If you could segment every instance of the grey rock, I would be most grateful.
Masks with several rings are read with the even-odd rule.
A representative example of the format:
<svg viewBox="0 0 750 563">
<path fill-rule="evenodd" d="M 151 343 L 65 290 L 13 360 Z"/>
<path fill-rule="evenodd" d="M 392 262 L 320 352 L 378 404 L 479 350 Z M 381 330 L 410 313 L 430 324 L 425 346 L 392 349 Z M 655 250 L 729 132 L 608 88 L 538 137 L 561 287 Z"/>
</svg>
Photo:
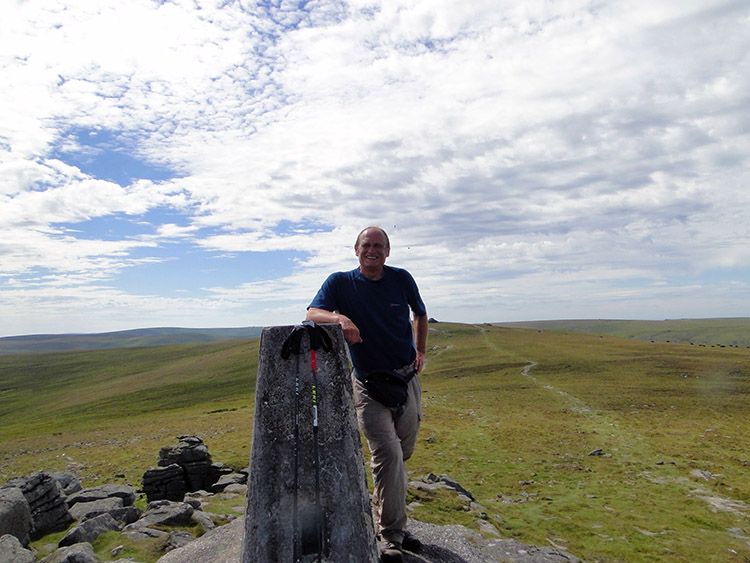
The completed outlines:
<svg viewBox="0 0 750 563">
<path fill-rule="evenodd" d="M 9 534 L 17 538 L 21 545 L 26 546 L 29 544 L 29 538 L 32 527 L 31 510 L 29 505 L 21 489 L 16 487 L 8 487 L 0 489 L 0 535 Z"/>
<path fill-rule="evenodd" d="M 181 531 L 174 531 L 169 534 L 169 539 L 165 548 L 168 552 L 169 551 L 183 547 L 195 541 L 195 537 L 187 532 Z"/>
<path fill-rule="evenodd" d="M 142 511 L 138 508 L 134 506 L 126 506 L 121 508 L 116 508 L 108 512 L 114 519 L 123 525 L 127 525 L 136 522 L 141 517 Z"/>
<path fill-rule="evenodd" d="M 83 489 L 81 482 L 75 474 L 68 472 L 50 472 L 50 474 L 60 485 L 65 495 L 68 496 Z"/>
<path fill-rule="evenodd" d="M 195 436 L 180 436 L 178 444 L 160 449 L 158 467 L 147 470 L 143 476 L 143 490 L 149 501 L 165 499 L 175 501 L 181 501 L 188 492 L 203 490 L 211 490 L 212 486 L 223 476 L 232 473 L 232 470 L 221 463 L 213 463 L 206 446 L 201 439 Z"/>
<path fill-rule="evenodd" d="M 458 525 L 446 526 L 438 526 L 409 519 L 407 527 L 410 532 L 423 543 L 423 549 L 417 554 L 405 553 L 404 562 L 455 563 L 496 563 L 497 559 L 482 550 L 481 545 L 484 539 L 480 534 Z"/>
<path fill-rule="evenodd" d="M 433 474 L 428 474 L 424 479 L 425 482 L 432 483 L 444 483 L 447 487 L 467 496 L 471 501 L 476 500 L 472 493 L 460 485 L 460 484 L 450 477 L 446 475 L 436 476 Z"/>
<path fill-rule="evenodd" d="M 212 489 L 213 486 L 223 475 L 231 473 L 232 470 L 220 463 L 209 463 L 205 461 L 200 461 L 196 462 L 189 462 L 182 464 L 185 471 L 185 479 L 188 491 Z"/>
<path fill-rule="evenodd" d="M 211 518 L 209 514 L 201 511 L 195 511 L 192 515 L 192 520 L 197 523 L 199 527 L 204 533 L 213 529 L 216 528 L 216 525 Z"/>
<path fill-rule="evenodd" d="M 185 474 L 183 467 L 177 464 L 173 464 L 163 467 L 153 468 L 147 469 L 143 476 L 143 490 L 146 495 L 149 502 L 163 499 L 177 501 L 181 501 L 188 490 Z"/>
<path fill-rule="evenodd" d="M 78 502 L 70 508 L 70 513 L 77 521 L 82 522 L 100 515 L 119 509 L 123 507 L 123 502 L 121 498 L 117 497 L 110 497 L 88 502 Z"/>
<path fill-rule="evenodd" d="M 403 562 L 407 563 L 496 563 L 500 561 L 508 563 L 581 563 L 580 559 L 566 552 L 548 547 L 535 547 L 512 540 L 496 539 L 487 539 L 477 532 L 460 525 L 439 526 L 423 523 L 411 519 L 407 522 L 409 531 L 423 543 L 423 550 L 418 554 L 404 552 Z M 235 563 L 239 560 L 243 539 L 244 517 L 240 517 L 226 525 L 214 529 L 184 547 L 171 551 L 159 559 L 157 563 Z"/>
<path fill-rule="evenodd" d="M 433 483 L 429 483 L 422 481 L 410 481 L 408 485 L 411 488 L 418 490 L 430 492 L 435 491 L 442 489 L 451 489 L 444 483 L 438 483 L 440 482 Z"/>
<path fill-rule="evenodd" d="M 495 526 L 491 523 L 489 521 L 480 519 L 477 522 L 479 529 L 481 533 L 490 535 L 498 537 L 501 535 L 500 534 Z"/>
<path fill-rule="evenodd" d="M 405 552 L 404 563 L 495 563 L 499 561 L 518 563 L 579 563 L 580 559 L 568 553 L 551 548 L 530 546 L 513 540 L 493 539 L 485 539 L 481 534 L 459 525 L 439 526 L 409 520 L 408 528 L 423 544 L 423 549 L 418 555 Z"/>
<path fill-rule="evenodd" d="M 183 500 L 183 502 L 184 502 L 191 505 L 195 510 L 201 510 L 202 508 L 202 502 L 199 500 L 195 498 L 188 498 L 187 495 L 186 496 Z"/>
<path fill-rule="evenodd" d="M 180 436 L 178 444 L 174 446 L 162 448 L 159 453 L 159 460 L 158 465 L 163 467 L 173 464 L 181 465 L 185 463 L 210 460 L 208 449 L 200 438 L 195 436 Z"/>
<path fill-rule="evenodd" d="M 21 490 L 29 505 L 31 513 L 32 525 L 30 536 L 32 540 L 54 532 L 65 530 L 73 521 L 73 517 L 69 513 L 64 494 L 60 485 L 49 473 L 41 471 L 27 476 L 14 478 L 8 481 L 5 486 L 16 487 Z"/>
<path fill-rule="evenodd" d="M 121 529 L 119 524 L 109 513 L 104 513 L 87 520 L 71 529 L 59 542 L 59 547 L 70 546 L 79 543 L 93 543 L 102 533 Z"/>
<path fill-rule="evenodd" d="M 159 483 L 167 482 L 174 479 L 174 478 L 183 477 L 184 473 L 183 469 L 180 465 L 175 463 L 167 466 L 148 469 L 144 474 L 143 479 L 144 486 Z"/>
<path fill-rule="evenodd" d="M 129 525 L 125 529 L 129 529 L 146 527 L 158 525 L 175 526 L 192 524 L 191 518 L 194 512 L 194 508 L 188 503 L 161 500 L 150 503 L 147 510 L 138 521 Z"/>
<path fill-rule="evenodd" d="M 18 538 L 10 534 L 0 535 L 0 562 L 7 563 L 34 563 L 36 559 L 33 553 L 22 545 Z"/>
<path fill-rule="evenodd" d="M 549 547 L 540 547 L 523 544 L 514 540 L 493 539 L 486 541 L 485 548 L 487 552 L 494 555 L 500 560 L 508 560 L 520 563 L 579 563 L 582 561 L 578 557 L 561 550 Z"/>
<path fill-rule="evenodd" d="M 224 490 L 227 486 L 236 484 L 243 485 L 247 483 L 248 475 L 244 473 L 229 473 L 231 474 L 222 475 L 216 483 L 212 487 L 212 491 L 216 492 L 220 492 Z"/>
<path fill-rule="evenodd" d="M 244 518 L 239 518 L 226 525 L 218 527 L 208 532 L 196 540 L 181 548 L 173 550 L 160 558 L 157 563 L 237 563 L 241 558 L 244 523 Z"/>
<path fill-rule="evenodd" d="M 170 533 L 147 527 L 140 527 L 132 525 L 125 527 L 123 530 L 123 534 L 130 539 L 134 541 L 141 541 L 153 539 L 167 538 Z"/>
<path fill-rule="evenodd" d="M 697 469 L 692 471 L 691 471 L 690 475 L 696 478 L 701 479 L 708 481 L 709 481 L 714 477 L 712 473 L 708 471 Z"/>
<path fill-rule="evenodd" d="M 110 498 L 118 498 L 122 499 L 121 506 L 128 506 L 133 505 L 136 497 L 136 493 L 134 488 L 127 485 L 108 484 L 101 486 L 83 489 L 67 497 L 68 506 L 73 507 L 76 503 L 89 502 Z"/>
<path fill-rule="evenodd" d="M 93 547 L 88 543 L 79 543 L 71 546 L 64 547 L 57 550 L 51 554 L 41 559 L 39 563 L 100 563 L 100 561 L 93 551 Z"/>
<path fill-rule="evenodd" d="M 239 496 L 246 496 L 248 488 L 247 485 L 237 484 L 231 484 L 226 487 L 222 493 L 220 493 L 221 497 L 225 499 L 234 497 Z"/>
</svg>

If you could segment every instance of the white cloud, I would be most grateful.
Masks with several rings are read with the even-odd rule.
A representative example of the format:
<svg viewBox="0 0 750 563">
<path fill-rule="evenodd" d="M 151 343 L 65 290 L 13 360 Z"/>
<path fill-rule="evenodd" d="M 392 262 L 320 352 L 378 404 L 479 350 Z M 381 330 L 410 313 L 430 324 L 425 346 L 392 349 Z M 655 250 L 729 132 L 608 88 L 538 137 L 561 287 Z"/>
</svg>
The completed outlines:
<svg viewBox="0 0 750 563">
<path fill-rule="evenodd" d="M 153 288 L 153 299 L 116 288 L 120 271 L 169 258 L 149 251 L 174 241 L 191 242 L 198 253 L 299 252 L 293 271 L 246 285 L 228 286 L 218 279 L 198 308 L 242 310 L 266 323 L 308 301 L 328 270 L 355 267 L 351 244 L 362 225 L 381 224 L 393 234 L 393 263 L 413 269 L 431 309 L 465 320 L 523 319 L 522 311 L 545 301 L 536 317 L 595 316 L 591 311 L 632 311 L 635 316 L 744 313 L 730 298 L 696 299 L 696 293 L 721 282 L 721 295 L 747 298 L 747 286 L 726 284 L 722 272 L 744 268 L 749 252 L 748 213 L 750 18 L 744 2 L 689 1 L 602 3 L 407 1 L 290 4 L 118 1 L 49 5 L 14 2 L 4 9 L 0 64 L 7 79 L 0 89 L 0 190 L 0 275 L 13 278 L 0 291 L 18 312 L 47 297 L 53 283 L 23 278 L 45 271 L 62 285 L 100 288 L 96 270 L 123 302 L 138 301 L 153 320 L 168 310 L 157 305 L 170 288 Z M 125 187 L 82 171 L 60 154 L 86 151 L 70 130 L 108 131 L 121 139 L 132 157 L 176 172 L 172 180 L 139 180 Z M 95 241 L 60 225 L 125 213 L 135 221 L 159 208 L 183 215 L 154 225 L 153 234 Z M 690 285 L 680 277 L 706 274 L 723 280 Z M 17 290 L 26 282 L 32 290 L 21 299 Z M 51 323 L 52 306 L 37 321 Z M 288 231 L 284 224 L 315 226 Z"/>
</svg>

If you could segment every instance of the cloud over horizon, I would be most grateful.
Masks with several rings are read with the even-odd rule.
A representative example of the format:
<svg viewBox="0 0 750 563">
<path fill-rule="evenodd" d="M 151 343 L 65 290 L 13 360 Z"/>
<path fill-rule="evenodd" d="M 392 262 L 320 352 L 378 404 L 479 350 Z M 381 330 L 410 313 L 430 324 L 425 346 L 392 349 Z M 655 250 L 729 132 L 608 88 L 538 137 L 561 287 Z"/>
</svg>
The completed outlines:
<svg viewBox="0 0 750 563">
<path fill-rule="evenodd" d="M 3 8 L 0 60 L 6 83 L 0 87 L 0 336 L 44 332 L 90 332 L 150 326 L 244 326 L 296 323 L 328 272 L 357 266 L 351 246 L 358 230 L 372 223 L 385 227 L 394 243 L 389 263 L 412 270 L 432 317 L 467 322 L 569 318 L 648 318 L 749 316 L 750 242 L 750 7 L 742 1 L 592 2 L 322 1 L 64 1 L 53 6 L 13 1 Z"/>
</svg>

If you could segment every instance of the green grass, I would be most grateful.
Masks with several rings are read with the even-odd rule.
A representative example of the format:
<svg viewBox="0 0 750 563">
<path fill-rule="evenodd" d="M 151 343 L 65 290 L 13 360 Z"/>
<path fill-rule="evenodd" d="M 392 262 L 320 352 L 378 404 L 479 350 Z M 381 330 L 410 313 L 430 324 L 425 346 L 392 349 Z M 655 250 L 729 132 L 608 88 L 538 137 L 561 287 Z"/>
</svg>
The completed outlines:
<svg viewBox="0 0 750 563">
<path fill-rule="evenodd" d="M 750 544 L 737 536 L 750 536 L 750 350 L 645 341 L 583 333 L 439 323 L 430 325 L 428 364 L 422 377 L 424 414 L 420 442 L 407 467 L 414 475 L 447 473 L 472 492 L 503 536 L 539 546 L 555 544 L 588 561 L 750 561 Z M 197 434 L 204 439 L 214 459 L 239 468 L 246 466 L 250 448 L 258 341 L 253 340 L 155 348 L 0 357 L 0 481 L 39 469 L 76 469 L 87 487 L 102 482 L 129 482 L 138 487 L 143 470 L 156 464 L 159 448 L 172 443 L 179 434 Z M 451 495 L 410 492 L 410 501 L 420 502 L 413 516 L 434 523 L 461 523 L 476 528 L 476 517 Z M 694 469 L 711 473 L 709 481 L 693 475 Z"/>
<path fill-rule="evenodd" d="M 742 560 L 750 555 L 747 542 L 734 539 L 727 529 L 738 528 L 748 531 L 748 506 L 738 514 L 717 510 L 704 497 L 732 499 L 750 504 L 749 448 L 747 410 L 750 405 L 750 354 L 747 350 L 695 348 L 685 344 L 652 344 L 616 338 L 471 326 L 432 325 L 430 363 L 423 378 L 425 416 L 422 436 L 435 438 L 420 445 L 409 467 L 417 472 L 449 473 L 471 491 L 492 516 L 501 518 L 501 534 L 537 545 L 557 544 L 590 561 L 670 560 Z M 708 482 L 690 476 L 694 468 L 711 472 L 717 477 Z M 523 365 L 537 362 L 524 376 Z M 588 455 L 599 448 L 605 456 Z"/>
<path fill-rule="evenodd" d="M 175 436 L 193 434 L 203 437 L 215 459 L 237 469 L 248 466 L 254 392 L 259 344 L 256 339 L 208 344 L 99 351 L 0 356 L 0 480 L 43 468 L 49 470 L 75 469 L 92 485 L 104 482 L 127 482 L 139 486 L 144 470 L 157 465 L 159 449 L 176 441 Z"/>
<path fill-rule="evenodd" d="M 538 321 L 507 323 L 496 323 L 499 326 L 545 330 L 581 332 L 663 342 L 684 342 L 710 346 L 717 346 L 750 348 L 750 318 L 717 318 L 715 319 L 679 319 L 659 321 L 625 320 L 574 320 Z"/>
</svg>

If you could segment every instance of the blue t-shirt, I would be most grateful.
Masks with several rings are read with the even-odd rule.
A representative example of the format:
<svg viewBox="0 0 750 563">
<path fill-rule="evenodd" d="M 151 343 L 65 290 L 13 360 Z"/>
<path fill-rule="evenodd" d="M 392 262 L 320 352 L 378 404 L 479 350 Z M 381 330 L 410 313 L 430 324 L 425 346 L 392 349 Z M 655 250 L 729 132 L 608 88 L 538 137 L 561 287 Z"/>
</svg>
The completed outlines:
<svg viewBox="0 0 750 563">
<path fill-rule="evenodd" d="M 362 342 L 349 346 L 352 362 L 357 370 L 365 372 L 383 368 L 397 369 L 413 362 L 416 356 L 412 326 L 410 320 L 410 308 L 416 317 L 426 315 L 426 310 L 413 277 L 406 270 L 384 265 L 384 276 L 376 282 L 363 276 L 358 268 L 350 271 L 331 274 L 326 280 L 309 306 L 330 311 L 336 311 L 348 317 L 359 329 Z"/>
</svg>

